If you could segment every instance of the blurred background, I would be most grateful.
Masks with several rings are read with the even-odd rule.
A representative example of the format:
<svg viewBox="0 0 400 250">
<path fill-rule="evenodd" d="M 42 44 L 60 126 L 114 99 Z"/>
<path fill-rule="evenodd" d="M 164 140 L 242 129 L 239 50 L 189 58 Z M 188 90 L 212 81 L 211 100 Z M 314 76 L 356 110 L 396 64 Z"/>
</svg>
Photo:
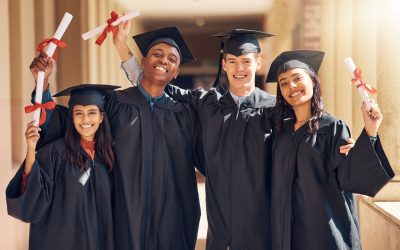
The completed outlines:
<svg viewBox="0 0 400 250">
<path fill-rule="evenodd" d="M 5 188 L 25 157 L 25 126 L 33 117 L 23 112 L 23 107 L 30 103 L 30 97 L 34 82 L 28 67 L 36 55 L 35 46 L 44 39 L 52 36 L 65 12 L 71 13 L 74 17 L 63 38 L 68 44 L 67 48 L 58 50 L 58 58 L 51 83 L 51 93 L 78 83 L 110 83 L 130 87 L 129 83 L 120 68 L 120 61 L 109 36 L 100 48 L 95 43 L 95 38 L 88 41 L 81 40 L 81 34 L 106 22 L 112 9 L 121 14 L 138 9 L 142 14 L 133 20 L 131 31 L 133 35 L 159 27 L 178 26 L 198 60 L 194 63 L 184 66 L 176 83 L 187 88 L 201 86 L 208 88 L 214 81 L 217 72 L 220 41 L 207 36 L 235 28 L 255 29 L 275 34 L 272 38 L 261 40 L 263 66 L 257 73 L 257 87 L 274 94 L 276 84 L 264 84 L 266 74 L 272 60 L 283 51 L 297 49 L 325 50 L 325 58 L 319 73 L 326 110 L 346 122 L 352 130 L 353 138 L 357 138 L 362 129 L 361 100 L 354 86 L 350 85 L 350 78 L 342 59 L 351 56 L 363 72 L 363 80 L 379 89 L 376 97 L 385 118 L 379 132 L 386 152 L 397 176 L 373 199 L 359 196 L 358 200 L 363 249 L 400 249 L 400 131 L 400 102 L 397 95 L 400 91 L 400 86 L 397 81 L 400 64 L 400 2 L 396 0 L 251 0 L 240 1 L 220 0 L 173 0 L 169 1 L 153 0 L 142 1 L 134 0 L 0 0 L 0 75 L 2 79 L 0 86 L 0 109 L 1 119 L 0 128 L 3 132 L 0 145 L 0 189 L 3 194 L 0 198 L 0 249 L 27 249 L 28 225 L 8 216 L 5 201 Z M 202 201 L 202 216 L 197 249 L 203 249 L 207 228 L 204 203 L 204 181 L 199 177 L 199 190 Z M 142 57 L 132 39 L 128 44 L 138 58 Z M 59 103 L 66 103 L 65 99 L 58 99 Z"/>
</svg>

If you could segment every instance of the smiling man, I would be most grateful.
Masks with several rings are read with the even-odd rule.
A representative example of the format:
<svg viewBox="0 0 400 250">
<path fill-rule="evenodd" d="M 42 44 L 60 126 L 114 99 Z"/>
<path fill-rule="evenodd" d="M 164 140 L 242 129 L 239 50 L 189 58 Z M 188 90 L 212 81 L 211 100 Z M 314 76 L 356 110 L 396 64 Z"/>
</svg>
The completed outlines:
<svg viewBox="0 0 400 250">
<path fill-rule="evenodd" d="M 181 65 L 195 60 L 179 31 L 174 27 L 168 27 L 136 35 L 134 39 L 143 55 L 140 65 L 143 73 L 139 86 L 113 92 L 106 96 L 105 111 L 109 119 L 113 136 L 116 161 L 114 168 L 114 197 L 113 204 L 115 249 L 194 249 L 196 241 L 200 215 L 200 210 L 194 166 L 201 168 L 202 144 L 198 142 L 200 130 L 198 120 L 189 104 L 176 102 L 165 93 L 164 89 L 169 82 L 178 76 Z M 44 137 L 49 142 L 54 135 L 62 135 L 65 115 L 54 110 Z M 33 66 L 46 68 L 47 60 L 35 59 Z"/>
<path fill-rule="evenodd" d="M 256 71 L 261 67 L 260 49 L 258 38 L 271 36 L 272 35 L 258 31 L 237 29 L 212 36 L 227 40 L 221 56 L 221 66 L 226 71 L 230 87 L 228 92 L 221 96 L 215 88 L 205 91 L 201 89 L 186 91 L 170 85 L 167 86 L 167 93 L 177 100 L 188 103 L 197 113 L 200 120 L 205 153 L 206 179 L 206 199 L 208 223 L 207 249 L 271 249 L 270 214 L 270 189 L 272 116 L 275 98 L 255 86 Z M 133 56 L 122 65 L 130 79 L 139 79 L 140 72 L 138 63 Z"/>
</svg>

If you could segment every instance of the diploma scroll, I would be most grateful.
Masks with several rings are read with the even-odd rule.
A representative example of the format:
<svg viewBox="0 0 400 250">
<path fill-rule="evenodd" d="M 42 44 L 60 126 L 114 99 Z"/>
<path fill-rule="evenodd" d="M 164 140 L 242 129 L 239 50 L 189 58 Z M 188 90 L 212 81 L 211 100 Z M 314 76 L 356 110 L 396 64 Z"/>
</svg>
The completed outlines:
<svg viewBox="0 0 400 250">
<path fill-rule="evenodd" d="M 362 84 L 358 79 L 356 85 L 357 85 L 357 89 L 364 102 L 366 105 L 367 111 L 370 111 L 371 108 L 370 97 L 369 97 L 367 89 L 365 89 L 365 87 L 360 84 Z M 352 79 L 352 80 L 356 78 L 355 73 L 356 67 L 354 62 L 352 58 L 350 57 L 348 57 L 344 59 L 344 62 L 347 68 Z"/>
<path fill-rule="evenodd" d="M 122 22 L 130 20 L 140 15 L 140 12 L 136 10 L 132 11 L 127 14 L 120 17 L 110 25 L 115 26 L 119 25 Z M 103 25 L 98 27 L 83 34 L 82 33 L 82 38 L 85 40 L 87 40 L 103 32 L 103 31 L 107 26 L 109 24 L 105 24 Z"/>
<path fill-rule="evenodd" d="M 54 38 L 58 40 L 60 40 L 70 23 L 73 17 L 72 15 L 66 12 L 65 12 L 64 16 L 53 37 Z M 42 103 L 42 96 L 44 80 L 44 74 L 43 70 L 38 72 L 38 77 L 36 85 L 36 88 L 35 103 L 40 104 Z M 50 42 L 45 52 L 49 57 L 52 57 L 57 47 L 56 43 Z M 41 109 L 39 108 L 34 111 L 33 117 L 35 122 L 34 123 L 37 127 L 39 124 Z"/>
</svg>

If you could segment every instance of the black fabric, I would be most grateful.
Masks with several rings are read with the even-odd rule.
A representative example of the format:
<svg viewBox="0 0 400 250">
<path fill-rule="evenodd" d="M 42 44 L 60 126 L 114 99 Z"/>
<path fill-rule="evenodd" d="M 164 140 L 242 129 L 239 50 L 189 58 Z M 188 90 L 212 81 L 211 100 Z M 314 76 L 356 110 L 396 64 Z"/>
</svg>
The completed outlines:
<svg viewBox="0 0 400 250">
<path fill-rule="evenodd" d="M 282 53 L 276 58 L 274 60 L 271 64 L 266 80 L 267 83 L 272 82 L 277 82 L 278 80 L 279 74 L 291 69 L 296 68 L 310 69 L 317 74 L 319 70 L 321 64 L 325 53 L 321 51 L 305 50 L 295 50 L 293 51 L 287 51 Z"/>
<path fill-rule="evenodd" d="M 270 183 L 272 134 L 273 109 L 275 98 L 258 88 L 238 107 L 229 92 L 222 96 L 213 89 L 207 92 L 201 90 L 185 91 L 169 84 L 166 91 L 176 100 L 191 103 L 192 107 L 197 111 L 201 124 L 205 155 L 206 177 L 206 197 L 208 228 L 206 248 L 211 249 L 241 249 L 271 249 L 270 212 Z"/>
<path fill-rule="evenodd" d="M 196 241 L 200 215 L 200 210 L 194 165 L 204 174 L 202 162 L 203 151 L 198 121 L 195 114 L 188 104 L 177 103 L 166 95 L 155 104 L 152 110 L 137 86 L 124 90 L 115 92 L 106 97 L 105 109 L 111 126 L 114 142 L 113 148 L 116 159 L 116 163 L 113 169 L 114 173 L 114 201 L 113 199 L 115 249 L 194 249 Z M 48 136 L 55 137 L 63 133 L 60 121 L 66 112 L 61 109 L 56 109 L 56 116 L 49 125 L 49 134 L 43 133 L 42 140 L 51 141 Z"/>
<path fill-rule="evenodd" d="M 258 38 L 270 37 L 274 35 L 263 32 L 254 30 L 240 29 L 234 29 L 229 31 L 209 36 L 210 37 L 214 37 L 222 39 L 227 38 L 226 44 L 221 50 L 223 49 L 223 53 L 227 54 L 231 54 L 236 56 L 240 56 L 244 54 L 251 53 L 260 53 L 260 47 L 258 42 Z"/>
<path fill-rule="evenodd" d="M 90 250 L 107 249 L 113 249 L 113 228 L 111 203 L 112 187 L 112 178 L 107 168 L 99 159 L 96 154 L 93 162 L 82 148 L 82 153 L 87 157 L 88 161 L 87 169 L 91 168 L 90 176 L 83 186 L 78 180 L 87 173 L 76 165 L 68 163 L 65 158 L 66 148 L 65 140 L 61 139 L 47 145 L 37 152 L 36 160 L 30 173 L 25 192 L 20 195 L 20 186 L 24 169 L 24 163 L 9 184 L 6 191 L 8 214 L 21 220 L 30 223 L 29 249 L 33 250 L 74 249 L 86 249 Z"/>
<path fill-rule="evenodd" d="M 189 47 L 183 37 L 179 31 L 176 27 L 166 27 L 162 28 L 153 30 L 133 36 L 136 43 L 143 56 L 146 56 L 150 48 L 159 43 L 165 43 L 176 48 L 179 52 L 181 56 L 181 64 L 184 64 L 192 62 L 196 60 L 191 51 Z"/>
<path fill-rule="evenodd" d="M 65 89 L 54 95 L 54 97 L 65 96 L 70 96 L 68 107 L 72 107 L 75 105 L 96 105 L 103 109 L 104 105 L 104 96 L 108 91 L 120 88 L 120 86 L 109 85 L 101 84 L 79 84 Z"/>
<path fill-rule="evenodd" d="M 365 131 L 362 132 L 347 157 L 339 153 L 339 147 L 346 144 L 346 139 L 350 137 L 349 130 L 343 122 L 325 113 L 320 121 L 320 128 L 316 133 L 311 135 L 306 132 L 306 125 L 293 132 L 293 120 L 286 120 L 284 124 L 284 131 L 274 138 L 273 154 L 272 195 L 272 215 L 273 249 L 297 249 L 301 250 L 326 249 L 361 249 L 356 202 L 352 193 L 357 193 L 372 196 L 394 176 L 393 172 L 379 142 L 373 147 Z"/>
</svg>

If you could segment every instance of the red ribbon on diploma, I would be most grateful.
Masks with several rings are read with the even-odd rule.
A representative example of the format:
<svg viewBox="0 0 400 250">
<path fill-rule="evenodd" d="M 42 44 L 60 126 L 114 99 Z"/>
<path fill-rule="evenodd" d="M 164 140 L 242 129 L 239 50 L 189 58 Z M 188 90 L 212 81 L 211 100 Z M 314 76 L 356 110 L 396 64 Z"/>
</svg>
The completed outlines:
<svg viewBox="0 0 400 250">
<path fill-rule="evenodd" d="M 351 80 L 353 85 L 354 84 L 355 84 L 357 88 L 362 87 L 364 87 L 367 91 L 373 95 L 377 93 L 377 89 L 376 89 L 368 84 L 362 81 L 362 72 L 360 68 L 356 68 L 354 72 L 354 78 Z"/>
<path fill-rule="evenodd" d="M 111 19 L 110 17 L 107 21 L 107 25 L 104 29 L 102 33 L 97 39 L 95 43 L 101 46 L 106 37 L 108 32 L 112 32 L 114 36 L 117 31 L 117 27 L 116 26 L 112 26 L 112 23 L 118 19 L 118 14 L 114 11 L 112 11 L 111 14 Z"/>
<path fill-rule="evenodd" d="M 45 39 L 37 46 L 36 51 L 38 52 L 42 52 L 44 48 L 45 47 L 51 42 L 52 42 L 58 46 L 58 47 L 63 48 L 67 47 L 67 46 L 66 42 L 59 40 L 55 38 L 49 38 Z M 53 55 L 53 59 L 56 60 L 57 56 L 56 50 Z"/>
<path fill-rule="evenodd" d="M 32 105 L 27 106 L 23 109 L 25 109 L 25 113 L 31 113 L 40 108 L 41 109 L 41 113 L 39 122 L 39 126 L 41 126 L 46 120 L 46 109 L 48 109 L 50 110 L 55 108 L 56 107 L 56 103 L 54 101 L 50 101 L 44 104 L 36 103 Z"/>
</svg>

